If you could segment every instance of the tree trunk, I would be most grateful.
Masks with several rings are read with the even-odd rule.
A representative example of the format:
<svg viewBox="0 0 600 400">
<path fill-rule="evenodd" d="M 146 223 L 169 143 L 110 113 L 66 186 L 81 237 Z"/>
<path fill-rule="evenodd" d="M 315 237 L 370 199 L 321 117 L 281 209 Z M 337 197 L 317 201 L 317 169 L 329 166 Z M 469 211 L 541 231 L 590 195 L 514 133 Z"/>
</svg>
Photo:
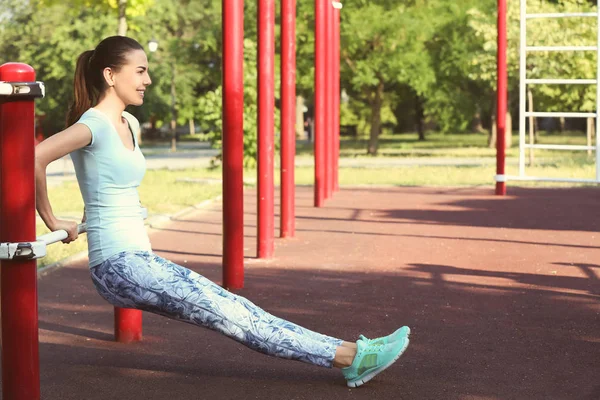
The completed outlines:
<svg viewBox="0 0 600 400">
<path fill-rule="evenodd" d="M 384 85 L 383 82 L 380 82 L 377 88 L 373 99 L 371 102 L 371 122 L 370 137 L 367 154 L 372 155 L 376 155 L 378 150 L 378 139 L 381 129 L 381 111 L 383 100 Z"/>
<path fill-rule="evenodd" d="M 295 129 L 297 138 L 305 139 L 309 138 L 305 136 L 304 122 L 305 124 L 304 117 L 304 100 L 302 96 L 296 96 L 296 117 Z M 307 132 L 311 128 L 307 126 Z"/>
<path fill-rule="evenodd" d="M 119 15 L 118 20 L 118 35 L 121 36 L 126 36 L 128 27 L 127 26 L 126 12 L 127 4 L 127 0 L 119 0 L 118 5 L 118 11 Z"/>
<path fill-rule="evenodd" d="M 508 149 L 512 147 L 512 116 L 509 110 L 507 110 L 505 124 L 505 149 Z"/>
<path fill-rule="evenodd" d="M 560 131 L 561 133 L 564 132 L 565 128 L 565 117 L 559 117 L 559 121 Z"/>
<path fill-rule="evenodd" d="M 529 137 L 530 145 L 535 145 L 535 128 L 534 117 L 530 114 L 529 121 Z M 527 95 L 528 93 L 528 99 L 529 111 L 533 112 L 533 98 L 532 91 L 528 89 Z M 534 163 L 534 149 L 529 147 L 529 164 L 531 167 Z"/>
<path fill-rule="evenodd" d="M 484 133 L 485 131 L 482 124 L 481 115 L 481 110 L 479 105 L 476 106 L 476 111 L 473 117 L 472 130 L 473 133 Z"/>
<path fill-rule="evenodd" d="M 176 122 L 177 118 L 176 105 L 176 85 L 175 87 L 176 73 L 175 64 L 174 61 L 172 65 L 171 94 L 171 151 L 174 152 L 176 151 Z"/>
<path fill-rule="evenodd" d="M 415 98 L 415 112 L 417 125 L 418 137 L 418 141 L 426 141 L 424 126 L 424 113 L 423 104 L 422 100 L 420 96 L 416 95 Z"/>
<path fill-rule="evenodd" d="M 512 118 L 511 113 L 507 111 L 506 115 L 505 130 L 505 149 L 509 149 L 512 144 Z M 491 132 L 488 143 L 489 148 L 496 148 L 497 132 L 496 116 L 492 114 L 492 127 Z"/>
<path fill-rule="evenodd" d="M 496 117 L 497 99 L 495 95 L 495 93 L 492 97 L 491 118 L 491 128 L 489 132 L 488 139 L 488 147 L 493 149 L 496 145 L 496 134 L 497 136 L 496 127 Z"/>
<path fill-rule="evenodd" d="M 193 136 L 194 134 L 195 136 L 195 123 L 193 118 L 192 117 L 189 121 L 189 134 Z"/>
<path fill-rule="evenodd" d="M 491 118 L 491 129 L 490 134 L 488 140 L 488 147 L 491 148 L 495 148 L 496 146 L 497 131 L 496 118 L 495 114 L 493 114 Z"/>
<path fill-rule="evenodd" d="M 594 133 L 595 128 L 594 124 L 595 120 L 594 118 L 587 118 L 587 128 L 586 132 L 587 140 L 587 146 L 592 146 L 592 144 Z M 590 158 L 592 155 L 592 150 L 588 149 L 587 153 Z"/>
</svg>

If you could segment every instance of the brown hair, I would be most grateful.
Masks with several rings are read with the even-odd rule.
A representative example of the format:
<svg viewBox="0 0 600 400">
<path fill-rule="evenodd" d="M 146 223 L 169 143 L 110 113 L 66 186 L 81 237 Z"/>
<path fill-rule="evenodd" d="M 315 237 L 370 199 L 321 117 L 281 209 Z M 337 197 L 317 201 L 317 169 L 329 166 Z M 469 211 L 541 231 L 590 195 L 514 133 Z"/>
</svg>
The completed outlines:
<svg viewBox="0 0 600 400">
<path fill-rule="evenodd" d="M 89 50 L 84 52 L 79 56 L 77 61 L 74 79 L 74 92 L 73 101 L 68 110 L 66 121 L 67 126 L 74 124 L 86 110 L 95 105 L 107 86 L 106 82 L 103 76 L 103 71 L 107 67 L 117 71 L 126 63 L 126 56 L 130 51 L 139 50 L 143 50 L 143 47 L 134 39 L 123 36 L 112 36 L 101 41 L 94 50 Z"/>
</svg>

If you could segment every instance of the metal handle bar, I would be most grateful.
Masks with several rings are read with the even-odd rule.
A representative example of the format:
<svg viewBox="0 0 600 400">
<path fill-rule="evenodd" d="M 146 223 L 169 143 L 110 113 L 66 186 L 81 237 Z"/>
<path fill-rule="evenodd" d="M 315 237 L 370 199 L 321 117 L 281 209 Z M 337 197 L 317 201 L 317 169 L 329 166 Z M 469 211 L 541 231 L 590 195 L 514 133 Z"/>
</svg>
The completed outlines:
<svg viewBox="0 0 600 400">
<path fill-rule="evenodd" d="M 43 82 L 10 82 L 0 81 L 0 98 L 4 97 L 8 99 L 19 98 L 43 98 L 45 95 L 45 87 Z"/>
<path fill-rule="evenodd" d="M 68 235 L 67 231 L 63 230 L 58 230 L 37 237 L 35 241 L 43 241 L 47 245 L 53 244 L 66 239 Z M 83 233 L 87 231 L 87 223 L 82 223 L 77 226 L 78 234 Z"/>
<path fill-rule="evenodd" d="M 38 236 L 35 242 L 0 243 L 0 260 L 27 260 L 40 258 L 46 255 L 46 246 L 66 239 L 69 236 L 65 230 L 58 230 L 44 235 Z M 87 231 L 87 223 L 82 223 L 78 225 L 78 233 L 80 234 Z M 142 208 L 142 215 L 145 220 L 147 217 L 147 209 Z"/>
</svg>

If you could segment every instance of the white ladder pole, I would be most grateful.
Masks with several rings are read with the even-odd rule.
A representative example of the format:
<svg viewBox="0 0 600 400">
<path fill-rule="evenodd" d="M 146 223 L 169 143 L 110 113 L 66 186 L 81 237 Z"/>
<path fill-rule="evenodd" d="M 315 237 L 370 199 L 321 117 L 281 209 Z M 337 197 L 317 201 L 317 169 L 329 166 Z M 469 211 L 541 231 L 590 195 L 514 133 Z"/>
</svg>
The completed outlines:
<svg viewBox="0 0 600 400">
<path fill-rule="evenodd" d="M 596 181 L 600 181 L 600 139 L 599 141 L 600 118 L 598 115 L 600 112 L 600 81 L 596 85 L 596 113 L 595 124 L 596 146 Z M 597 0 L 597 43 L 598 51 L 596 52 L 597 60 L 597 80 L 600 79 L 600 0 Z"/>
<path fill-rule="evenodd" d="M 526 0 L 520 0 L 520 61 L 519 98 L 519 176 L 525 176 L 525 150 L 526 98 Z"/>
</svg>

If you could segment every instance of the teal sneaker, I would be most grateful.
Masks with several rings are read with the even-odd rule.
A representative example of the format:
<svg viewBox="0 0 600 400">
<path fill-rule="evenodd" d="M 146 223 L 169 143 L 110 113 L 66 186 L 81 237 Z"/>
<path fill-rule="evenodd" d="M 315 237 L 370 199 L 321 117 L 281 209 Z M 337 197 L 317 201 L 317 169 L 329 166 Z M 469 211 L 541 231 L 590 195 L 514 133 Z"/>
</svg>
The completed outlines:
<svg viewBox="0 0 600 400">
<path fill-rule="evenodd" d="M 394 363 L 404 352 L 408 346 L 410 340 L 405 336 L 396 341 L 386 344 L 373 344 L 361 339 L 357 340 L 357 353 L 350 367 L 342 368 L 342 372 L 347 382 L 347 387 L 357 387 L 367 382 Z"/>
<path fill-rule="evenodd" d="M 362 335 L 359 336 L 359 339 L 367 342 L 371 344 L 382 344 L 386 345 L 390 343 L 398 341 L 404 338 L 408 338 L 411 332 L 410 328 L 407 326 L 403 326 L 391 334 L 387 336 L 378 338 L 370 339 Z"/>
</svg>

